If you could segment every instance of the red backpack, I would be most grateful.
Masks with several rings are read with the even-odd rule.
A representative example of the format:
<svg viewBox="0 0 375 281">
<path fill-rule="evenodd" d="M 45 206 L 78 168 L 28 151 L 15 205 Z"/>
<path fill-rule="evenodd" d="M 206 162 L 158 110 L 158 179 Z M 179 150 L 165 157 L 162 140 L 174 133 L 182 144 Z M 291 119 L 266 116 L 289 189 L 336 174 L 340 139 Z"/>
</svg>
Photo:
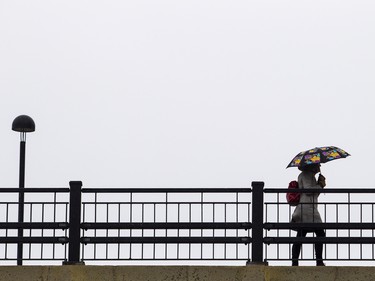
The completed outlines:
<svg viewBox="0 0 375 281">
<path fill-rule="evenodd" d="M 300 198 L 300 193 L 292 192 L 287 192 L 286 195 L 287 202 L 292 206 L 296 206 L 299 204 Z M 288 189 L 294 190 L 299 188 L 298 182 L 296 181 L 291 181 L 288 186 Z"/>
</svg>

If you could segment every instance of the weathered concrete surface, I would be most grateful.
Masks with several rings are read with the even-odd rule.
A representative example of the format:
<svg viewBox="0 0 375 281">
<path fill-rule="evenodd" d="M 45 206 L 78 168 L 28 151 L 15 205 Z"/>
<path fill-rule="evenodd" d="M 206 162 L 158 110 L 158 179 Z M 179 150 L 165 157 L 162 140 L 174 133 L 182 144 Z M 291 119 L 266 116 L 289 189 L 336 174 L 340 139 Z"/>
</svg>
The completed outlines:
<svg viewBox="0 0 375 281">
<path fill-rule="evenodd" d="M 215 267 L 211 266 L 204 266 L 200 267 L 194 266 L 86 266 L 79 266 L 0 266 L 0 281 L 7 281 L 102 281 L 205 281 L 289 281 L 368 281 L 375 280 L 375 267 L 285 267 L 263 266 L 231 267 L 219 266 Z"/>
</svg>

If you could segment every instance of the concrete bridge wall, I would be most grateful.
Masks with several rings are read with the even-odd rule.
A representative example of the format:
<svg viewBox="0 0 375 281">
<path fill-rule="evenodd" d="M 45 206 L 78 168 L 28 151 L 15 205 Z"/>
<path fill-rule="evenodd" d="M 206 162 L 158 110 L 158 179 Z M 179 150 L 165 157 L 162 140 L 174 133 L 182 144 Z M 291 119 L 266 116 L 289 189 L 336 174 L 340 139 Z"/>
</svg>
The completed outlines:
<svg viewBox="0 0 375 281">
<path fill-rule="evenodd" d="M 232 266 L 228 267 L 224 266 L 155 266 L 88 266 L 76 265 L 74 266 L 0 266 L 0 280 L 5 281 L 105 281 L 206 281 L 279 281 L 313 281 L 366 281 L 375 280 L 375 267 L 298 267 L 254 266 L 238 267 Z"/>
</svg>

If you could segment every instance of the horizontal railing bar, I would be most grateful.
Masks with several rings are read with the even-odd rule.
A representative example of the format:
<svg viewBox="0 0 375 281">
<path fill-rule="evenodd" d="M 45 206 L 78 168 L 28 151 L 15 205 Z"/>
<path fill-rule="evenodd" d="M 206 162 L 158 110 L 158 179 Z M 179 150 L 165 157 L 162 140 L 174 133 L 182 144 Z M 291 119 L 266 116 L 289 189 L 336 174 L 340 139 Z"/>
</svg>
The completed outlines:
<svg viewBox="0 0 375 281">
<path fill-rule="evenodd" d="M 84 258 L 84 261 L 136 261 L 163 261 L 167 262 L 184 261 L 242 261 L 249 260 L 249 257 L 228 258 L 203 258 L 205 257 L 199 258 L 189 258 L 185 257 L 183 258 L 179 257 L 173 258 L 136 258 L 133 257 L 129 258 Z"/>
<path fill-rule="evenodd" d="M 82 188 L 82 193 L 251 193 L 253 189 L 249 188 Z"/>
<path fill-rule="evenodd" d="M 82 229 L 251 229 L 251 223 L 183 223 L 178 223 L 82 223 L 81 226 Z"/>
<path fill-rule="evenodd" d="M 17 193 L 21 192 L 26 193 L 64 193 L 69 193 L 70 189 L 68 188 L 26 188 L 22 189 L 18 188 L 0 188 L 0 193 Z"/>
<path fill-rule="evenodd" d="M 134 201 L 132 202 L 84 202 L 81 204 L 86 205 L 137 205 L 161 205 L 159 204 L 168 205 L 178 205 L 176 204 L 183 205 L 214 205 L 212 204 L 221 205 L 251 205 L 251 202 L 217 202 L 219 201 L 213 202 L 176 202 L 172 201 L 164 202 L 166 201 L 154 202 L 140 202 Z"/>
<path fill-rule="evenodd" d="M 278 188 L 266 188 L 262 191 L 264 191 L 264 193 L 287 193 L 291 192 L 298 193 L 375 193 L 375 189 L 373 188 L 344 188 L 314 189 L 298 189 Z"/>
<path fill-rule="evenodd" d="M 344 205 L 348 206 L 357 205 L 375 205 L 375 202 L 355 202 L 351 201 L 350 203 L 346 202 L 325 202 L 319 201 L 319 202 L 315 204 L 324 205 Z M 289 203 L 287 202 L 264 202 L 264 205 L 289 205 Z M 301 204 L 312 204 L 311 203 L 306 203 L 308 202 L 304 203 L 298 203 Z"/>
<path fill-rule="evenodd" d="M 349 262 L 353 261 L 357 262 L 362 261 L 374 261 L 374 259 L 370 258 L 349 258 L 351 257 L 345 258 L 342 257 L 338 258 L 324 258 L 324 261 L 337 261 L 335 262 L 342 261 L 346 262 L 351 261 Z M 291 261 L 291 259 L 289 258 L 268 258 L 264 260 L 267 261 Z M 304 259 L 300 259 L 300 261 L 316 261 L 316 258 L 302 258 Z"/>
<path fill-rule="evenodd" d="M 37 202 L 31 201 L 29 202 L 27 201 L 23 203 L 26 205 L 32 205 L 36 204 L 43 205 L 67 205 L 70 203 L 68 202 Z M 12 205 L 17 205 L 20 203 L 13 201 L 15 202 L 0 202 L 0 206 L 2 203 L 3 205 L 7 204 Z"/>
<path fill-rule="evenodd" d="M 56 222 L 54 223 L 46 222 L 40 223 L 42 222 L 35 223 L 37 222 L 29 223 L 21 223 L 13 222 L 9 222 L 7 223 L 0 223 L 0 229 L 67 229 L 69 228 L 69 224 L 65 222 Z"/>
<path fill-rule="evenodd" d="M 265 223 L 263 228 L 268 230 L 275 229 L 302 229 L 306 228 L 311 229 L 360 229 L 366 230 L 371 229 L 375 229 L 375 223 Z"/>
<path fill-rule="evenodd" d="M 281 244 L 304 243 L 309 243 L 309 244 L 313 243 L 336 244 L 375 244 L 375 238 L 371 237 L 265 237 L 262 241 L 266 244 Z"/>
<path fill-rule="evenodd" d="M 252 237 L 81 237 L 81 243 L 88 244 L 103 244 L 120 243 L 131 244 L 135 243 L 146 244 L 185 244 L 183 243 L 192 244 L 211 244 L 215 243 L 224 244 L 247 244 L 252 242 Z"/>
<path fill-rule="evenodd" d="M 69 238 L 67 237 L 0 237 L 0 243 L 22 243 L 41 244 L 55 244 L 60 243 L 64 244 L 69 242 Z"/>
<path fill-rule="evenodd" d="M 35 258 L 23 257 L 22 260 L 25 261 L 66 261 L 66 259 L 65 257 L 47 258 Z M 8 258 L 0 258 L 0 261 L 17 261 L 17 258 L 10 258 L 6 257 Z M 3 266 L 4 266 L 4 264 L 0 265 Z"/>
</svg>

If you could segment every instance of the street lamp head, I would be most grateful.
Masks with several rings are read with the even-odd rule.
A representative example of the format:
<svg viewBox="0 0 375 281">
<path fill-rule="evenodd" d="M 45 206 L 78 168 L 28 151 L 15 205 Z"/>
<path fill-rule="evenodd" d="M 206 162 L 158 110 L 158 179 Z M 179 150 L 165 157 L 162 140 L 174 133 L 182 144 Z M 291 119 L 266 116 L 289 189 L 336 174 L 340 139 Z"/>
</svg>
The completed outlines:
<svg viewBox="0 0 375 281">
<path fill-rule="evenodd" d="M 32 132 L 36 131 L 35 130 L 35 124 L 32 118 L 26 115 L 21 115 L 17 117 L 16 117 L 13 122 L 12 125 L 12 130 L 15 131 L 23 133 Z"/>
</svg>

